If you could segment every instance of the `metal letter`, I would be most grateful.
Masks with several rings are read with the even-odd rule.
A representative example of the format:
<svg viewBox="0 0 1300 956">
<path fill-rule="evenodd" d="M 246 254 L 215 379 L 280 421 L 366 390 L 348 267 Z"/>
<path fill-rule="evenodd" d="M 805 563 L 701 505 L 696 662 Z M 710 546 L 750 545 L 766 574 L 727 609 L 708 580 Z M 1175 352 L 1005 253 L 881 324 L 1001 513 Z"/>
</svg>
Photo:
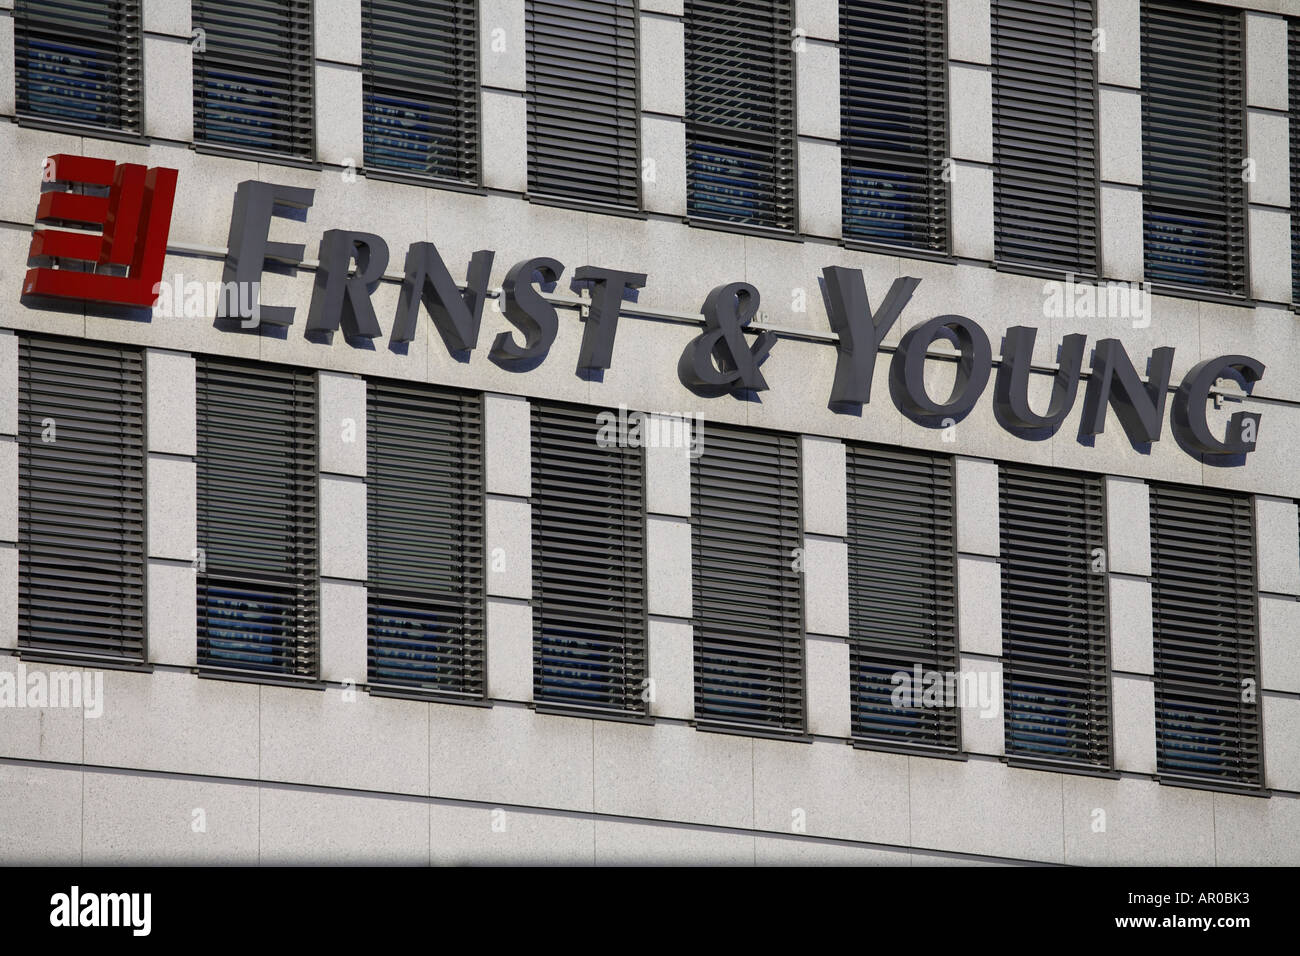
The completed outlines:
<svg viewBox="0 0 1300 956">
<path fill-rule="evenodd" d="M 467 281 L 464 293 L 458 288 L 433 243 L 417 242 L 409 247 L 405 262 L 405 276 L 401 289 L 391 338 L 392 342 L 409 342 L 413 340 L 421 301 L 428 310 L 449 351 L 454 353 L 468 351 L 476 347 L 494 254 L 490 249 L 473 252 L 467 274 Z"/>
<path fill-rule="evenodd" d="M 836 368 L 830 404 L 860 405 L 869 403 L 876 357 L 880 343 L 891 328 L 910 299 L 921 279 L 909 277 L 895 278 L 877 313 L 872 313 L 861 270 L 830 266 L 823 269 L 826 286 L 829 318 L 832 329 L 838 334 Z"/>
<path fill-rule="evenodd" d="M 517 345 L 511 333 L 503 332 L 498 335 L 489 354 L 491 360 L 505 366 L 515 365 L 542 358 L 546 355 L 556 336 L 558 327 L 558 318 L 555 307 L 547 302 L 534 286 L 534 274 L 540 275 L 540 283 L 555 283 L 564 271 L 563 264 L 552 258 L 534 258 L 518 263 L 509 270 L 502 285 L 502 312 L 511 323 L 525 335 L 524 346 Z"/>
<path fill-rule="evenodd" d="M 1255 449 L 1257 433 L 1260 413 L 1238 412 L 1230 417 L 1224 440 L 1220 441 L 1211 433 L 1207 419 L 1206 406 L 1210 391 L 1217 379 L 1231 377 L 1237 379 L 1247 392 L 1263 376 L 1265 365 L 1245 355 L 1227 355 L 1198 363 L 1187 373 L 1175 395 L 1171 419 L 1176 438 L 1182 445 L 1211 456 L 1235 456 L 1247 454 Z M 1252 428 L 1246 429 L 1246 422 L 1253 422 Z"/>
<path fill-rule="evenodd" d="M 591 301 L 585 323 L 578 361 L 578 369 L 604 370 L 610 367 L 616 330 L 625 290 L 644 288 L 648 275 L 589 266 L 578 267 L 574 275 L 576 282 L 593 282 Z"/>
<path fill-rule="evenodd" d="M 995 414 L 1004 427 L 1013 432 L 1054 431 L 1068 415 L 1076 396 L 1087 335 L 1079 334 L 1066 335 L 1062 340 L 1059 367 L 1053 378 L 1052 392 L 1046 413 L 1040 416 L 1031 410 L 1028 399 L 1028 386 L 1037 331 L 1034 327 L 1016 326 L 1008 329 L 1003 341 L 1001 365 L 996 376 L 994 398 Z"/>
<path fill-rule="evenodd" d="M 991 346 L 982 328 L 967 317 L 959 315 L 941 315 L 911 329 L 904 336 L 891 362 L 890 389 L 894 402 L 901 411 L 925 424 L 938 426 L 944 419 L 959 420 L 971 411 L 987 383 L 991 369 Z M 924 382 L 924 365 L 929 345 L 938 338 L 945 338 L 954 344 L 960 352 L 956 377 L 951 394 L 943 404 L 934 402 L 927 394 Z"/>
<path fill-rule="evenodd" d="M 376 338 L 382 334 L 370 297 L 387 267 L 389 257 L 388 248 L 383 239 L 371 234 L 332 229 L 323 234 L 320 245 L 319 260 L 306 330 L 311 331 L 335 332 L 342 325 L 345 338 Z M 357 265 L 355 273 L 350 272 L 354 257 Z"/>
<path fill-rule="evenodd" d="M 1080 430 L 1081 435 L 1096 435 L 1104 432 L 1107 403 L 1114 409 L 1130 441 L 1134 444 L 1147 444 L 1159 440 L 1162 428 L 1167 390 L 1174 354 L 1174 348 L 1165 347 L 1153 349 L 1150 361 L 1149 383 L 1144 385 L 1122 345 L 1118 339 L 1103 339 L 1098 342 L 1093 353 L 1090 379 L 1086 390 Z"/>
<path fill-rule="evenodd" d="M 304 245 L 268 240 L 271 217 L 278 215 L 275 207 L 302 210 L 312 207 L 315 190 L 256 181 L 246 181 L 238 184 L 229 232 L 228 251 L 223 272 L 223 281 L 228 287 L 233 283 L 240 291 L 240 295 L 219 297 L 217 318 L 259 319 L 261 325 L 288 326 L 293 322 L 294 308 L 290 306 L 262 306 L 252 290 L 258 289 L 264 267 L 267 261 L 293 267 L 302 262 Z M 236 302 L 237 316 L 230 315 L 226 307 Z"/>
</svg>

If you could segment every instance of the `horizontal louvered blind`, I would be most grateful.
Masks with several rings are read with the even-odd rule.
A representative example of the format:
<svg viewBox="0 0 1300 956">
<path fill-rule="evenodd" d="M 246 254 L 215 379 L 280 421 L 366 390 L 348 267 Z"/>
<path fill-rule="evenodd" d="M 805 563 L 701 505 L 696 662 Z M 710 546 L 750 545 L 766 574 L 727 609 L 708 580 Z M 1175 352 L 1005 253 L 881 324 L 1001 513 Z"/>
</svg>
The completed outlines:
<svg viewBox="0 0 1300 956">
<path fill-rule="evenodd" d="M 1230 294 L 1245 293 L 1245 190 L 1240 163 L 1244 157 L 1241 11 L 1216 6 L 1143 1 L 1142 11 L 1143 200 L 1146 280 Z"/>
<path fill-rule="evenodd" d="M 365 166 L 416 175 L 472 183 L 478 180 L 478 54 L 476 4 L 471 0 L 364 0 L 362 11 L 363 107 Z"/>
<path fill-rule="evenodd" d="M 841 0 L 840 11 L 842 190 L 843 235 L 846 239 L 938 251 L 947 250 L 947 185 L 941 180 L 945 148 L 946 80 L 943 0 Z"/>
<path fill-rule="evenodd" d="M 315 374 L 307 370 L 229 360 L 201 359 L 197 364 L 197 525 L 199 553 L 198 596 L 198 663 L 203 667 L 294 677 L 317 676 L 317 495 Z"/>
<path fill-rule="evenodd" d="M 1193 487 L 1151 485 L 1152 581 L 1154 638 L 1157 769 L 1161 776 L 1252 787 L 1262 785 L 1260 716 L 1254 694 L 1258 693 L 1258 642 L 1254 572 L 1253 508 L 1249 496 Z M 1245 701 L 1247 687 L 1254 693 Z"/>
<path fill-rule="evenodd" d="M 638 155 L 637 11 L 634 0 L 527 0 L 528 186 L 530 192 L 622 207 L 638 207 L 640 174 Z"/>
<path fill-rule="evenodd" d="M 485 678 L 483 548 L 482 418 L 481 397 L 412 383 L 373 380 L 368 383 L 368 662 L 370 683 L 441 696 L 483 697 Z"/>
<path fill-rule="evenodd" d="M 1041 269 L 1093 275 L 1098 271 L 1095 85 L 1092 37 L 1094 18 L 1093 0 L 993 0 L 992 13 L 995 257 L 1000 261 Z"/>
<path fill-rule="evenodd" d="M 209 145 L 307 158 L 314 155 L 313 122 L 314 71 L 311 0 L 192 0 L 192 28 L 203 31 L 194 46 L 194 104 L 195 140 Z"/>
<path fill-rule="evenodd" d="M 1290 19 L 1288 23 L 1288 82 L 1289 104 L 1289 165 L 1290 177 L 1292 277 L 1293 281 L 1292 303 L 1300 307 L 1300 20 Z"/>
<path fill-rule="evenodd" d="M 887 748 L 958 750 L 958 709 L 945 702 L 938 706 L 922 705 L 922 690 L 915 680 L 918 667 L 925 682 L 934 674 L 956 674 L 955 571 L 952 458 L 851 444 L 847 448 L 847 477 L 851 700 L 853 736 Z M 895 706 L 894 692 L 904 686 L 914 692 L 903 708 Z M 906 674 L 905 684 L 894 678 Z"/>
<path fill-rule="evenodd" d="M 688 213 L 694 217 L 783 229 L 795 227 L 794 112 L 791 0 L 685 0 L 686 114 Z"/>
<path fill-rule="evenodd" d="M 704 428 L 701 455 L 692 462 L 692 498 L 695 701 L 695 717 L 699 723 L 757 727 L 777 732 L 803 731 L 803 647 L 800 573 L 794 569 L 796 550 L 802 546 L 799 512 L 799 460 L 795 437 L 711 424 Z"/>
<path fill-rule="evenodd" d="M 142 355 L 137 349 L 25 336 L 19 340 L 19 647 L 52 654 L 129 661 L 144 660 L 144 479 L 145 465 Z"/>
<path fill-rule="evenodd" d="M 1000 510 L 1003 676 L 1006 751 L 1009 756 L 1105 769 L 1111 766 L 1111 731 L 1105 562 L 1105 518 L 1102 480 L 1095 476 L 1003 465 L 1000 469 Z"/>
<path fill-rule="evenodd" d="M 141 96 L 141 28 L 139 0 L 18 0 L 14 15 L 14 66 L 18 113 L 88 126 L 139 132 Z"/>
<path fill-rule="evenodd" d="M 643 455 L 640 447 L 601 446 L 598 410 L 547 403 L 532 404 L 532 520 L 534 601 L 534 692 L 535 700 L 563 706 L 645 714 L 644 685 L 646 674 L 644 578 Z"/>
</svg>

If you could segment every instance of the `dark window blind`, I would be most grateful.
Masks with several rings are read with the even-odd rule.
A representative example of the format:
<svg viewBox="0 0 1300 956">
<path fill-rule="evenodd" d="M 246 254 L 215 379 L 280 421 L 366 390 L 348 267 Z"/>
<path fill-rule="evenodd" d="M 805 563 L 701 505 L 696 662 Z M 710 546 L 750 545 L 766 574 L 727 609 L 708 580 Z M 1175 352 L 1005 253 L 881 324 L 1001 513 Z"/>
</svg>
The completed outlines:
<svg viewBox="0 0 1300 956">
<path fill-rule="evenodd" d="M 793 21 L 791 0 L 685 0 L 686 117 L 688 213 L 693 217 L 787 230 L 795 228 Z"/>
<path fill-rule="evenodd" d="M 86 126 L 138 132 L 140 127 L 141 93 L 141 25 L 139 0 L 18 0 L 14 12 L 14 64 L 18 113 Z"/>
<path fill-rule="evenodd" d="M 412 383 L 373 380 L 368 383 L 367 429 L 368 561 L 368 655 L 370 684 L 441 696 L 482 697 L 485 691 L 483 540 L 482 418 L 481 397 Z"/>
<path fill-rule="evenodd" d="M 470 0 L 365 0 L 362 10 L 363 92 L 365 166 L 408 174 L 471 183 L 478 181 L 478 53 L 476 4 Z"/>
<path fill-rule="evenodd" d="M 639 116 L 637 66 L 637 9 L 633 0 L 527 0 L 528 186 L 530 193 L 622 207 L 639 207 Z"/>
<path fill-rule="evenodd" d="M 803 688 L 802 581 L 794 568 L 795 550 L 802 545 L 799 505 L 799 456 L 795 437 L 708 423 L 703 430 L 702 453 L 692 464 L 692 488 L 695 714 L 698 723 L 763 729 L 779 733 L 796 733 L 804 731 Z"/>
<path fill-rule="evenodd" d="M 558 706 L 644 714 L 643 685 L 646 675 L 644 579 L 643 454 L 641 448 L 598 445 L 598 410 L 538 402 L 532 405 L 532 515 L 534 603 L 534 699 Z"/>
<path fill-rule="evenodd" d="M 1095 58 L 1091 45 L 1095 18 L 1093 0 L 993 0 L 992 11 L 995 257 L 1000 261 L 1045 270 L 1094 275 L 1098 272 Z"/>
<path fill-rule="evenodd" d="M 1300 20 L 1290 19 L 1288 23 L 1288 85 L 1289 107 L 1289 169 L 1290 179 L 1292 278 L 1292 303 L 1300 307 Z"/>
<path fill-rule="evenodd" d="M 1218 6 L 1143 0 L 1141 17 L 1142 37 L 1143 187 L 1145 274 L 1146 280 L 1225 294 L 1245 294 L 1245 185 L 1240 164 L 1244 156 L 1241 11 Z"/>
<path fill-rule="evenodd" d="M 50 655 L 132 662 L 142 662 L 145 655 L 145 532 L 144 499 L 145 463 L 142 354 L 138 350 L 86 342 L 22 336 L 19 346 L 19 550 L 18 635 L 20 648 Z"/>
<path fill-rule="evenodd" d="M 312 371 L 222 359 L 200 359 L 197 364 L 197 528 L 200 553 L 197 600 L 198 660 L 200 667 L 312 679 L 317 673 L 317 497 L 315 376 Z"/>
<path fill-rule="evenodd" d="M 1249 496 L 1193 487 L 1151 485 L 1151 507 L 1157 768 L 1162 777 L 1188 779 L 1213 784 L 1250 787 L 1262 786 L 1261 730 L 1258 703 L 1243 699 L 1258 694 L 1258 642 L 1254 572 L 1253 508 Z"/>
<path fill-rule="evenodd" d="M 845 239 L 937 251 L 947 251 L 947 187 L 942 178 L 946 138 L 946 68 L 943 0 L 840 0 L 841 127 L 843 232 Z"/>
<path fill-rule="evenodd" d="M 309 159 L 314 155 L 313 122 L 314 65 L 311 0 L 192 0 L 192 28 L 202 31 L 194 51 L 194 88 L 195 140 L 212 146 L 255 151 Z"/>
<path fill-rule="evenodd" d="M 894 707 L 893 693 L 900 685 L 893 676 L 903 672 L 917 696 L 924 688 L 914 683 L 917 665 L 924 674 L 955 674 L 958 669 L 955 616 L 955 560 L 953 510 L 953 469 L 951 457 L 851 444 L 847 448 L 847 482 L 852 734 L 857 738 L 887 749 L 960 749 L 958 715 L 956 706 Z"/>
<path fill-rule="evenodd" d="M 1000 496 L 1003 676 L 1006 752 L 1010 757 L 1104 769 L 1111 768 L 1111 720 L 1106 587 L 1104 490 L 1101 477 L 1004 465 L 1000 468 Z"/>
</svg>

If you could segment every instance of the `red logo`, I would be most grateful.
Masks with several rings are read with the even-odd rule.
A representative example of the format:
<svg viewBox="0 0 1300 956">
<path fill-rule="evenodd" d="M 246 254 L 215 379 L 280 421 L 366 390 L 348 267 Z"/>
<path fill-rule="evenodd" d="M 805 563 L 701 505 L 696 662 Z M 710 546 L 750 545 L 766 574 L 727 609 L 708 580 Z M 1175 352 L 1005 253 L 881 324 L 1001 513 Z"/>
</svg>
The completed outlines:
<svg viewBox="0 0 1300 956">
<path fill-rule="evenodd" d="M 45 179 L 61 187 L 41 194 L 36 215 L 37 224 L 28 258 L 59 261 L 63 267 L 41 266 L 27 270 L 22 293 L 144 307 L 154 305 L 163 268 L 177 177 L 175 169 L 160 167 L 149 169 L 139 164 L 117 164 L 109 160 L 61 154 L 47 158 Z M 97 228 L 97 233 L 48 228 L 48 224 Z M 72 191 L 77 186 L 94 187 L 97 194 Z"/>
</svg>

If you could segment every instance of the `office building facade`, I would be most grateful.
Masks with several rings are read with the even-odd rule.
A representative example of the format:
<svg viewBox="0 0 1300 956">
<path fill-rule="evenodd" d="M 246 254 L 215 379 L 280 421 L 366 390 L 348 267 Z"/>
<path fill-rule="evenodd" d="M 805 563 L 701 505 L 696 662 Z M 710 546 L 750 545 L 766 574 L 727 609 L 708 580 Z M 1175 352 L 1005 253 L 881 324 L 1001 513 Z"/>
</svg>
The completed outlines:
<svg viewBox="0 0 1300 956">
<path fill-rule="evenodd" d="M 0 155 L 10 178 L 0 203 L 0 859 L 9 863 L 154 863 L 1297 864 L 1300 826 L 1300 315 L 1300 3 L 1293 0 L 742 0 L 0 0 Z"/>
</svg>

